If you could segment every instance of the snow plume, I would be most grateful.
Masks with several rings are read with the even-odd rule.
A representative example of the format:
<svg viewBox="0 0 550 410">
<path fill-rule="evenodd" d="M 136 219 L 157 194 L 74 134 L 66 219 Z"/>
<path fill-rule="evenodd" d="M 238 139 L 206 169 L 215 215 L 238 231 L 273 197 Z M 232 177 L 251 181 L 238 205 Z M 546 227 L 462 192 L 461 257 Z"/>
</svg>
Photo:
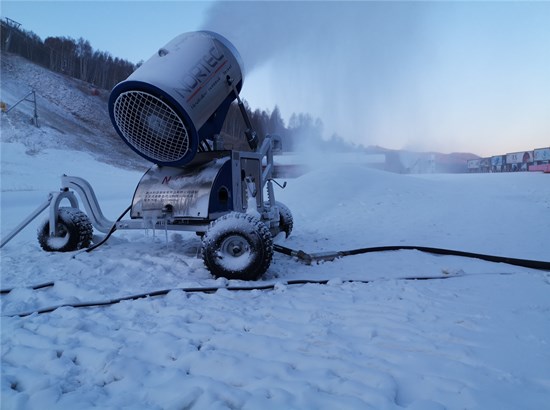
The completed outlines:
<svg viewBox="0 0 550 410">
<path fill-rule="evenodd" d="M 548 4 L 533 2 L 351 2 L 296 1 L 274 2 L 264 1 L 222 2 L 212 4 L 202 28 L 219 32 L 233 42 L 242 55 L 247 72 L 242 94 L 253 107 L 271 110 L 277 103 L 284 118 L 288 120 L 292 113 L 306 112 L 320 118 L 325 126 L 325 138 L 335 133 L 352 142 L 397 149 L 414 147 L 443 152 L 494 152 L 496 144 L 509 152 L 529 139 L 535 144 L 548 135 L 548 92 L 550 85 L 546 74 L 550 56 L 544 46 L 550 37 L 547 21 L 550 11 Z M 497 140 L 486 137 L 490 135 L 498 136 Z"/>
<path fill-rule="evenodd" d="M 271 101 L 276 101 L 287 120 L 293 112 L 307 112 L 321 119 L 325 125 L 325 138 L 336 133 L 354 141 L 368 142 L 366 125 L 383 115 L 381 108 L 391 106 L 390 101 L 402 82 L 401 75 L 413 54 L 411 43 L 414 39 L 418 23 L 417 16 L 422 7 L 404 4 L 394 5 L 375 2 L 358 3 L 324 2 L 221 2 L 213 5 L 203 26 L 204 29 L 220 32 L 233 42 L 243 58 L 247 74 L 243 96 L 253 105 L 272 110 Z M 262 74 L 262 83 L 254 84 L 255 76 Z M 409 39 L 405 45 L 401 41 L 403 37 Z"/>
<path fill-rule="evenodd" d="M 282 60 L 286 63 L 293 61 L 296 66 L 306 66 L 316 80 L 339 80 L 331 77 L 327 74 L 340 74 L 336 77 L 349 77 L 354 78 L 368 68 L 370 58 L 387 56 L 386 59 L 391 58 L 387 50 L 388 46 L 397 47 L 396 34 L 412 34 L 411 30 L 417 26 L 416 18 L 418 7 L 402 7 L 397 8 L 379 3 L 352 3 L 352 8 L 349 3 L 331 2 L 221 2 L 213 4 L 203 25 L 204 29 L 217 31 L 226 36 L 233 42 L 241 54 L 248 70 L 253 70 L 265 63 Z M 388 25 L 387 20 L 391 17 L 393 24 Z M 354 87 L 349 84 L 346 89 Z"/>
</svg>

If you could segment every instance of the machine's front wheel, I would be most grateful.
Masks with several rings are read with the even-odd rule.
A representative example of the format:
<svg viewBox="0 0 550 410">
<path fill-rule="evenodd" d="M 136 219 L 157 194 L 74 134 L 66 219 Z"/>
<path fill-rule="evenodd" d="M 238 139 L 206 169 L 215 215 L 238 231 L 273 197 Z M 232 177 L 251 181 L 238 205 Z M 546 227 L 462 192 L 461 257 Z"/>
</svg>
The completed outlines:
<svg viewBox="0 0 550 410">
<path fill-rule="evenodd" d="M 224 277 L 228 279 L 257 280 L 263 275 L 270 265 L 273 254 L 272 236 L 269 230 L 257 217 L 242 213 L 232 212 L 213 222 L 203 237 L 202 246 L 202 254 L 205 265 L 215 277 Z"/>
<path fill-rule="evenodd" d="M 57 235 L 52 237 L 49 233 L 50 229 L 49 224 L 49 220 L 44 221 L 42 225 L 38 230 L 38 240 L 43 250 L 50 252 L 68 252 L 89 247 L 91 243 L 93 234 L 93 228 L 88 216 L 77 208 L 62 207 L 58 209 L 58 216 L 56 228 Z"/>
</svg>

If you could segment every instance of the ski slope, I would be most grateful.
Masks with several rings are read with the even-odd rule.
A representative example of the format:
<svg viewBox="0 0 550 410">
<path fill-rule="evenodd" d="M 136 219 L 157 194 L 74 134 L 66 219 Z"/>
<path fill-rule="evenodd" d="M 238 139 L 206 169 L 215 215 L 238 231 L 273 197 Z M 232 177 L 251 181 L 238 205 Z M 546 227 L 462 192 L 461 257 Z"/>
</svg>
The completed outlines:
<svg viewBox="0 0 550 410">
<path fill-rule="evenodd" d="M 480 260 L 403 251 L 353 256 L 309 266 L 278 253 L 259 284 L 273 285 L 273 290 L 230 291 L 225 288 L 249 284 L 212 278 L 199 257 L 200 242 L 196 234 L 158 231 L 117 231 L 106 244 L 91 253 L 47 254 L 40 249 L 35 235 L 45 213 L 0 250 L 0 288 L 15 288 L 1 297 L 0 408 L 5 409 L 369 409 L 544 409 L 550 401 L 550 273 Z M 291 238 L 277 237 L 274 242 L 310 253 L 390 245 L 430 246 L 519 258 L 550 261 L 548 238 L 550 222 L 550 176 L 539 173 L 456 175 L 398 175 L 374 170 L 357 164 L 326 164 L 326 158 L 319 160 L 326 165 L 289 182 L 287 188 L 275 193 L 293 212 L 295 225 Z M 40 129 L 29 124 L 32 107 L 25 103 L 0 118 L 0 237 L 7 234 L 60 187 L 61 174 L 81 176 L 91 183 L 107 218 L 115 220 L 130 203 L 136 186 L 147 167 L 115 136 L 107 118 L 105 102 L 87 92 L 86 86 L 2 52 L 1 98 L 11 105 L 33 88 L 37 93 Z M 46 314 L 17 315 L 50 307 L 106 300 L 169 289 L 167 296 L 144 298 L 103 307 L 81 308 L 62 307 Z M 215 293 L 185 293 L 178 288 L 219 287 Z M 295 279 L 328 280 L 328 284 L 288 285 Z M 33 291 L 30 286 L 53 281 L 55 286 Z M 442 277 L 434 280 L 402 280 L 406 277 Z"/>
<path fill-rule="evenodd" d="M 151 297 L 98 308 L 61 308 L 46 314 L 15 317 L 10 315 L 62 304 L 105 300 L 162 289 L 233 286 L 247 283 L 212 278 L 199 257 L 200 239 L 192 233 L 117 231 L 106 244 L 91 253 L 54 254 L 41 251 L 35 233 L 44 214 L 0 250 L 2 288 L 16 288 L 2 298 L 1 408 L 9 409 L 109 409 L 205 409 L 368 409 L 543 409 L 550 400 L 550 273 L 478 260 L 401 251 L 347 257 L 334 261 L 307 266 L 278 253 L 261 282 L 274 284 L 274 290 L 233 292 L 223 289 L 211 294 L 192 294 L 173 289 L 166 297 Z M 550 223 L 550 176 L 540 173 L 464 175 L 396 175 L 356 165 L 334 165 L 289 181 L 286 189 L 276 191 L 277 200 L 284 202 L 294 213 L 295 225 L 291 238 L 276 237 L 276 243 L 310 252 L 388 245 L 421 245 L 548 261 L 548 227 Z M 59 189 L 60 174 L 76 175 L 89 180 L 107 217 L 114 220 L 128 205 L 142 173 L 112 167 L 83 152 L 48 149 L 30 153 L 20 142 L 2 142 L 1 236 L 6 234 L 47 198 L 48 192 Z M 287 286 L 286 281 L 297 279 L 329 279 L 328 285 Z M 399 278 L 414 276 L 441 276 L 447 280 L 407 281 Z M 27 286 L 53 281 L 55 286 L 33 292 Z M 372 280 L 368 283 L 347 282 L 351 279 Z"/>
</svg>

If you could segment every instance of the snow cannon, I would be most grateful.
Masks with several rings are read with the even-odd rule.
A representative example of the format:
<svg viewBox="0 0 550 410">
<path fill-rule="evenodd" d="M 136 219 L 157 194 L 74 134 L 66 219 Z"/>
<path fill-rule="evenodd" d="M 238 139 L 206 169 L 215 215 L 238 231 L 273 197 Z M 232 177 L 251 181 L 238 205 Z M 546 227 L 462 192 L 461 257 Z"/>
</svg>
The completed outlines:
<svg viewBox="0 0 550 410">
<path fill-rule="evenodd" d="M 117 230 L 139 229 L 164 231 L 168 240 L 167 230 L 193 232 L 201 238 L 201 255 L 206 268 L 216 277 L 244 280 L 260 279 L 270 265 L 274 250 L 273 240 L 280 234 L 289 235 L 294 227 L 292 213 L 285 205 L 275 200 L 274 184 L 284 189 L 286 183 L 280 184 L 274 180 L 273 143 L 276 138 L 266 135 L 258 138 L 239 94 L 243 84 L 242 64 L 238 53 L 229 41 L 216 33 L 202 31 L 177 36 L 124 81 L 115 86 L 109 99 L 109 112 L 115 129 L 135 152 L 154 163 L 137 184 L 131 206 L 114 222 L 104 216 L 92 186 L 82 177 L 63 175 L 61 190 L 51 192 L 47 200 L 0 243 L 0 248 L 47 208 L 49 215 L 38 230 L 38 240 L 41 247 L 47 252 L 70 252 L 86 248 L 88 252 L 100 246 Z M 221 129 L 230 107 L 236 101 L 246 128 L 243 133 L 250 150 L 233 150 L 234 141 L 226 147 Z M 93 229 L 105 234 L 104 238 L 94 243 Z M 130 218 L 124 217 L 130 211 Z"/>
<path fill-rule="evenodd" d="M 158 165 L 177 166 L 185 165 L 192 161 L 204 140 L 211 140 L 220 132 L 231 103 L 237 98 L 243 84 L 243 66 L 241 58 L 235 47 L 224 37 L 214 32 L 201 31 L 181 34 L 163 47 L 126 79 L 115 86 L 111 93 L 109 103 L 109 114 L 115 129 L 122 139 L 137 153 L 146 159 Z"/>
</svg>

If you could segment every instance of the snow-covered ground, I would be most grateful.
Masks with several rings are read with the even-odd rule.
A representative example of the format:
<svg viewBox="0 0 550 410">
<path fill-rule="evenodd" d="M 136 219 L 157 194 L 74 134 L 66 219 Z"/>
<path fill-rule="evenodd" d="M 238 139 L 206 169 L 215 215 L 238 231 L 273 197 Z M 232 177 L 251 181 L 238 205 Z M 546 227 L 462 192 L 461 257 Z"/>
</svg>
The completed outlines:
<svg viewBox="0 0 550 410">
<path fill-rule="evenodd" d="M 175 289 L 165 297 L 143 299 L 101 308 L 62 308 L 48 314 L 10 318 L 11 314 L 67 303 L 94 301 L 168 288 L 235 285 L 240 282 L 213 279 L 197 255 L 201 241 L 192 233 L 174 233 L 135 231 L 118 231 L 104 246 L 91 253 L 54 254 L 42 252 L 36 240 L 37 220 L 1 250 L 2 288 L 17 287 L 12 293 L 2 296 L 2 408 L 264 408 L 362 408 L 541 409 L 550 401 L 550 273 L 476 260 L 403 251 L 349 257 L 308 267 L 278 253 L 262 281 L 278 284 L 272 291 L 232 292 L 222 289 L 213 294 L 188 294 Z M 395 244 L 433 246 L 540 260 L 549 260 L 550 176 L 538 173 L 403 176 L 352 165 L 314 171 L 290 182 L 285 190 L 277 191 L 278 198 L 293 210 L 296 229 L 288 240 L 278 236 L 278 243 L 310 252 Z M 58 190 L 61 173 L 83 176 L 93 184 L 106 216 L 114 220 L 127 205 L 142 174 L 108 166 L 81 152 L 47 149 L 30 157 L 21 143 L 2 143 L 1 234 L 5 235 L 45 199 L 49 191 Z M 328 285 L 288 286 L 286 279 L 331 279 Z M 457 276 L 446 280 L 405 281 L 398 278 L 410 276 Z M 55 280 L 55 287 L 31 292 L 26 286 Z M 369 283 L 346 283 L 346 279 L 374 279 Z"/>
<path fill-rule="evenodd" d="M 39 247 L 35 234 L 44 214 L 0 250 L 1 288 L 16 288 L 1 298 L 1 409 L 184 409 L 445 409 L 544 409 L 550 402 L 550 272 L 463 258 L 402 251 L 354 256 L 310 266 L 278 253 L 260 283 L 275 284 L 274 290 L 233 292 L 222 288 L 244 282 L 213 279 L 198 256 L 201 240 L 193 233 L 117 231 L 105 245 L 90 253 L 45 253 Z M 275 193 L 294 213 L 295 226 L 291 238 L 276 237 L 278 243 L 308 252 L 335 251 L 371 246 L 396 245 L 430 246 L 505 256 L 549 261 L 550 175 L 539 173 L 455 175 L 399 175 L 373 170 L 359 164 L 331 165 L 289 181 L 286 189 Z M 59 190 L 61 174 L 78 175 L 92 183 L 106 216 L 113 220 L 128 206 L 142 173 L 128 170 L 122 147 L 113 158 L 98 154 L 102 136 L 88 134 L 77 125 L 62 133 L 67 113 L 43 113 L 41 129 L 29 125 L 24 107 L 2 120 L 0 236 L 4 236 L 46 199 L 49 192 Z M 99 301 L 171 288 L 169 295 L 124 302 L 107 307 L 58 309 L 50 313 L 18 317 L 12 315 L 62 304 Z M 3 58 L 2 98 L 22 94 L 24 80 L 16 65 L 8 76 Z M 62 92 L 74 99 L 86 98 L 59 87 L 47 87 L 50 74 L 25 66 L 54 102 Z M 177 287 L 221 287 L 215 294 L 184 293 Z M 287 285 L 292 279 L 330 279 L 328 285 Z M 54 280 L 54 287 L 32 291 L 29 286 Z M 402 280 L 410 276 L 447 278 L 443 280 Z M 76 145 L 80 150 L 54 149 Z M 367 283 L 347 281 L 352 279 L 371 280 Z M 108 163 L 126 165 L 124 170 Z"/>
</svg>

